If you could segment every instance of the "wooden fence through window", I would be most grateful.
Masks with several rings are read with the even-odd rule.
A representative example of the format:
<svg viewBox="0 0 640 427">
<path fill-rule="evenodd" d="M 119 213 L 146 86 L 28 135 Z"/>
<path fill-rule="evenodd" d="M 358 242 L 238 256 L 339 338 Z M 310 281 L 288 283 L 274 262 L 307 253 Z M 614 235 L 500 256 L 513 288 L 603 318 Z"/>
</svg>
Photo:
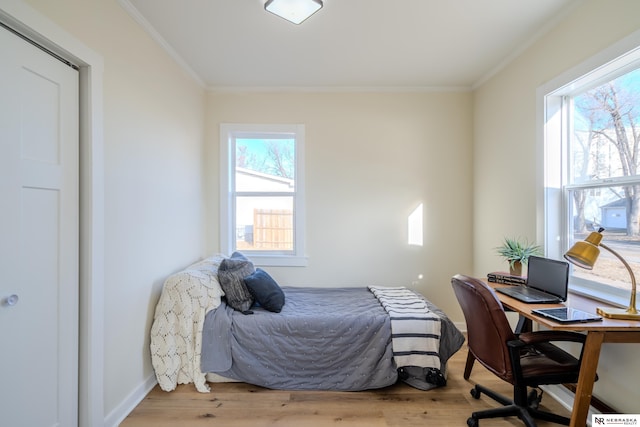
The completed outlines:
<svg viewBox="0 0 640 427">
<path fill-rule="evenodd" d="M 293 212 L 289 210 L 254 209 L 253 245 L 256 250 L 293 250 Z"/>
</svg>

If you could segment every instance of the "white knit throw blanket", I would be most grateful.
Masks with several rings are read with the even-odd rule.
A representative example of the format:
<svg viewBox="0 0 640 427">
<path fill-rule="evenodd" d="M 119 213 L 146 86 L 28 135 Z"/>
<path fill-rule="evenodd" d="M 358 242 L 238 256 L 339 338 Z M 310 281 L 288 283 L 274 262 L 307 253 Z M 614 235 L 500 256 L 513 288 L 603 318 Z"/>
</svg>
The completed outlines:
<svg viewBox="0 0 640 427">
<path fill-rule="evenodd" d="M 439 347 L 441 324 L 441 320 L 439 316 L 429 310 L 425 301 L 412 291 L 404 287 L 390 287 L 368 286 L 390 316 L 391 324 L 393 354 L 397 367 L 414 366 L 440 369 Z"/>
<path fill-rule="evenodd" d="M 169 277 L 165 282 L 156 310 L 150 334 L 151 342 L 151 357 L 157 380 L 162 390 L 171 392 L 179 384 L 193 383 L 199 392 L 209 392 L 210 389 L 206 382 L 205 374 L 201 372 L 202 332 L 205 316 L 209 311 L 218 307 L 224 294 L 219 284 L 217 275 L 218 267 L 224 258 L 222 255 L 216 255 L 194 264 L 184 270 Z"/>
</svg>

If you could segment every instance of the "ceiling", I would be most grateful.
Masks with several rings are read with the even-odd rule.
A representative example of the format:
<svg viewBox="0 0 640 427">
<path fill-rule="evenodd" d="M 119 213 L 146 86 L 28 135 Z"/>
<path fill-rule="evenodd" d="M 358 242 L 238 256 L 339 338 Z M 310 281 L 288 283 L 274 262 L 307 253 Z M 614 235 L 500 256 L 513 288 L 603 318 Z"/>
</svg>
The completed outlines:
<svg viewBox="0 0 640 427">
<path fill-rule="evenodd" d="M 469 89 L 485 80 L 548 29 L 580 0 L 324 0 L 324 8 L 300 25 L 295 25 L 265 11 L 264 0 L 119 0 L 123 7 L 199 81 L 206 87 L 213 90 L 282 88 L 297 89 L 387 89 L 400 90 Z"/>
</svg>

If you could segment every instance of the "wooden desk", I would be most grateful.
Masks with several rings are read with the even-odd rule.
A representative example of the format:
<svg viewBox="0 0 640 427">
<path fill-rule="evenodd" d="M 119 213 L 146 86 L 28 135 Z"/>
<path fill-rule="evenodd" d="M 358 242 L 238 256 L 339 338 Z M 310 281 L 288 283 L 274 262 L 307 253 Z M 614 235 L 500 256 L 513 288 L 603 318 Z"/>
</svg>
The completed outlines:
<svg viewBox="0 0 640 427">
<path fill-rule="evenodd" d="M 532 313 L 532 309 L 547 307 L 561 307 L 563 304 L 526 304 L 501 293 L 497 293 L 503 306 L 551 330 L 560 330 L 582 332 L 587 334 L 581 366 L 570 423 L 570 427 L 585 427 L 595 379 L 601 347 L 603 343 L 640 343 L 640 321 L 605 319 L 601 322 L 562 324 Z M 575 294 L 571 294 L 564 305 L 596 314 L 596 306 L 605 306 L 607 305 Z M 488 283 L 495 288 L 507 285 Z"/>
</svg>

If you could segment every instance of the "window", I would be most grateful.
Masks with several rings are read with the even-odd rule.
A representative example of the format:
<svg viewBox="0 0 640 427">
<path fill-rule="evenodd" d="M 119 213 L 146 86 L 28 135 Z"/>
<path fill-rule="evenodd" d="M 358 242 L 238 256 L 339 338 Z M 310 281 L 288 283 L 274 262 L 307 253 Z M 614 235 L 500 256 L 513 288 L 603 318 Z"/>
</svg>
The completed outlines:
<svg viewBox="0 0 640 427">
<path fill-rule="evenodd" d="M 246 125 L 222 124 L 220 130 L 221 152 L 221 248 L 229 254 L 237 250 L 247 254 L 257 265 L 285 265 L 298 266 L 307 264 L 304 254 L 304 187 L 303 183 L 304 125 Z"/>
<path fill-rule="evenodd" d="M 559 258 L 575 242 L 583 239 L 591 232 L 603 227 L 603 243 L 620 253 L 629 263 L 636 276 L 640 278 L 640 46 L 640 36 L 636 34 L 583 65 L 543 87 L 539 92 L 544 112 L 543 134 L 544 144 L 544 192 L 541 196 L 544 207 L 544 239 L 548 257 Z M 570 283 L 573 290 L 626 307 L 629 301 L 630 277 L 622 263 L 603 248 L 592 271 L 572 266 Z M 623 56 L 618 52 L 624 45 L 628 46 Z M 618 58 L 605 58 L 616 53 Z"/>
</svg>

